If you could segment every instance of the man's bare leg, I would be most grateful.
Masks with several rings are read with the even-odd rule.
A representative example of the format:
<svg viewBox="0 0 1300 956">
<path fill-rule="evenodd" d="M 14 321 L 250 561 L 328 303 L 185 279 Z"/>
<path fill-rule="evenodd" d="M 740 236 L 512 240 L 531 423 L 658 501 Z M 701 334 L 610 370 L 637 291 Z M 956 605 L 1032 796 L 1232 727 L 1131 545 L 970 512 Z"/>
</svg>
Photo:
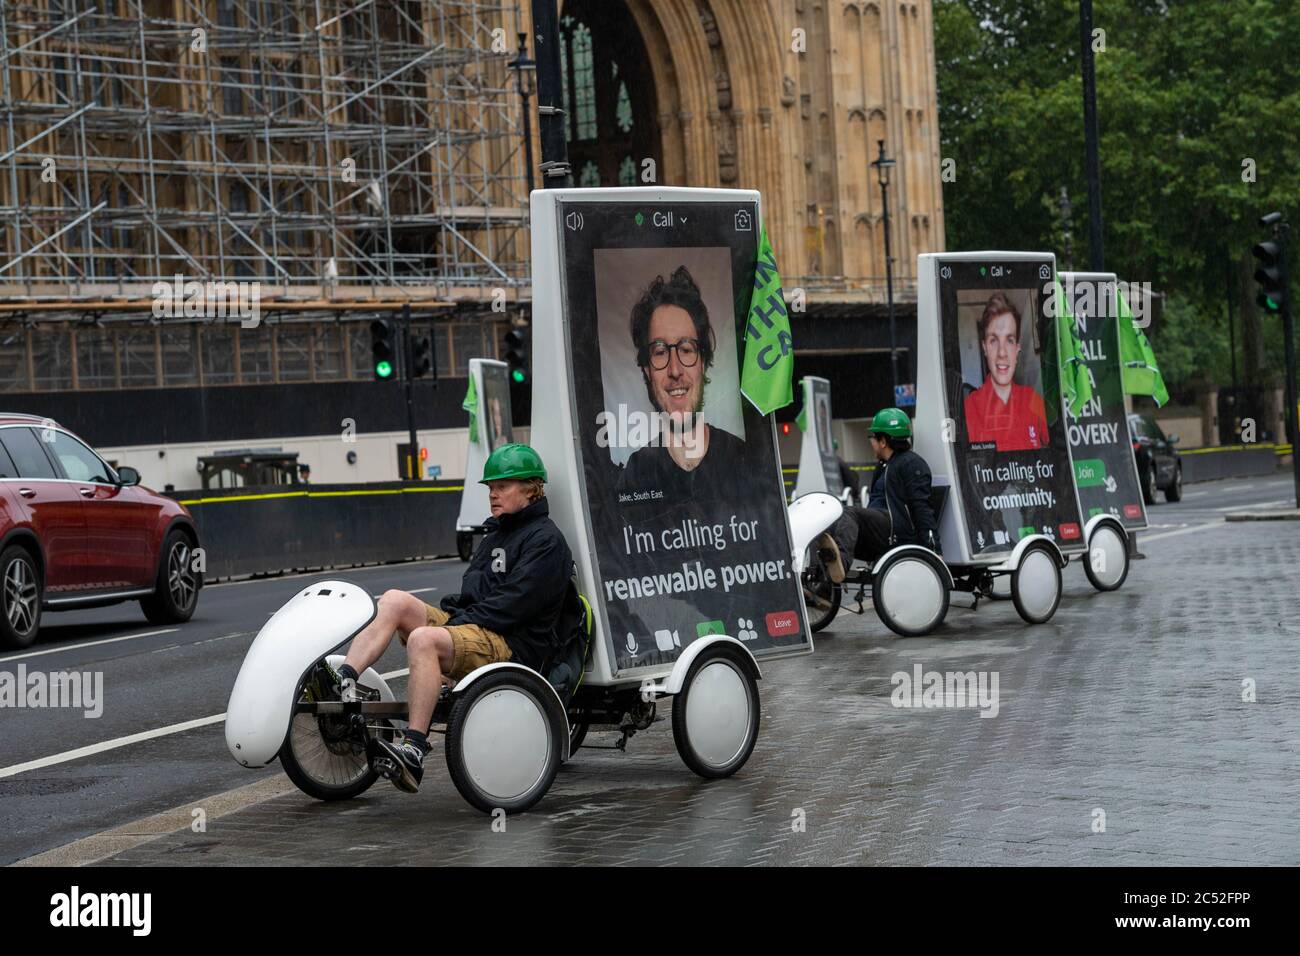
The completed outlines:
<svg viewBox="0 0 1300 956">
<path fill-rule="evenodd" d="M 423 733 L 428 733 L 445 674 L 453 667 L 454 648 L 451 636 L 445 627 L 421 626 L 410 632 L 406 645 L 410 670 L 407 687 L 410 727 Z"/>
<path fill-rule="evenodd" d="M 426 605 L 412 594 L 391 588 L 380 597 L 375 619 L 353 639 L 345 661 L 360 675 L 383 655 L 396 632 L 408 636 L 418 628 L 424 627 L 427 623 Z"/>
</svg>

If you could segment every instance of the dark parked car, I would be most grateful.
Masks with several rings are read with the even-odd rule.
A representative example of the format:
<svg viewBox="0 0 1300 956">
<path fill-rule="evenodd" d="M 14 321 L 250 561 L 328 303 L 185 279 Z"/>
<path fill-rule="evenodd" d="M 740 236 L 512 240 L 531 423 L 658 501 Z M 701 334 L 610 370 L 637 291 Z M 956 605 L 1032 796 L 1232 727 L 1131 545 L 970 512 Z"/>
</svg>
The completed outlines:
<svg viewBox="0 0 1300 956">
<path fill-rule="evenodd" d="M 178 502 L 139 485 L 140 477 L 134 468 L 113 469 L 83 441 L 53 421 L 22 414 L 0 412 L 0 648 L 22 648 L 35 641 L 42 612 L 102 606 L 128 600 L 139 600 L 146 617 L 154 623 L 181 622 L 192 617 L 203 580 L 193 553 L 199 539 L 189 511 Z"/>
<path fill-rule="evenodd" d="M 1163 491 L 1167 502 L 1178 502 L 1182 496 L 1182 468 L 1180 455 L 1174 447 L 1179 440 L 1177 435 L 1166 436 L 1153 418 L 1147 415 L 1129 414 L 1128 421 L 1137 468 L 1145 503 L 1150 505 L 1155 503 L 1157 489 Z"/>
</svg>

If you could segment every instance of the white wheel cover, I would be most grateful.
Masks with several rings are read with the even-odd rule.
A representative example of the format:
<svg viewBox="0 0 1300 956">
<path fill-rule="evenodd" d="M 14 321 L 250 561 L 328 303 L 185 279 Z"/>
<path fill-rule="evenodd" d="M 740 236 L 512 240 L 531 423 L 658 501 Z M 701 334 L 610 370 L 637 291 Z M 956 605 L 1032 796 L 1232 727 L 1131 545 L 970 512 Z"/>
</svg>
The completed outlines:
<svg viewBox="0 0 1300 956">
<path fill-rule="evenodd" d="M 1058 594 L 1059 584 L 1053 559 L 1045 550 L 1035 549 L 1026 554 L 1020 565 L 1015 584 L 1018 590 L 1021 605 L 1030 616 L 1037 619 L 1045 617 L 1052 609 Z"/>
<path fill-rule="evenodd" d="M 927 630 L 934 625 L 942 609 L 945 584 L 934 567 L 922 559 L 905 557 L 891 564 L 885 571 L 878 584 L 883 608 L 889 617 L 908 630 Z"/>
<path fill-rule="evenodd" d="M 1127 551 L 1120 536 L 1110 525 L 1098 528 L 1092 535 L 1088 555 L 1089 565 L 1096 579 L 1104 586 L 1113 586 L 1119 581 L 1125 570 L 1127 563 Z"/>
<path fill-rule="evenodd" d="M 543 778 L 551 754 L 550 733 L 546 714 L 532 696 L 516 688 L 504 687 L 484 695 L 474 703 L 463 725 L 460 744 L 465 766 L 473 783 L 489 797 L 506 801 L 524 795 Z"/>
<path fill-rule="evenodd" d="M 747 742 L 751 726 L 751 703 L 745 680 L 733 664 L 720 660 L 706 664 L 696 673 L 689 687 L 685 711 L 686 734 L 692 749 L 701 760 L 712 767 L 725 767 L 737 757 Z"/>
</svg>

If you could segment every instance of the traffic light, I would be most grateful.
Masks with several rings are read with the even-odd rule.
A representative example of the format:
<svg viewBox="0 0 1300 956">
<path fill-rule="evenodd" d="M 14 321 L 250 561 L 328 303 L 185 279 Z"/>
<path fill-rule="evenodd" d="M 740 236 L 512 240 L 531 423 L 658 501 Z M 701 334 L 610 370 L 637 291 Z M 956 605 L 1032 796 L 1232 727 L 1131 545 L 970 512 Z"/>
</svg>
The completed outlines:
<svg viewBox="0 0 1300 956">
<path fill-rule="evenodd" d="M 506 350 L 505 357 L 511 382 L 516 385 L 526 385 L 529 380 L 529 351 L 528 330 L 523 328 L 513 328 L 506 334 L 505 339 Z"/>
<path fill-rule="evenodd" d="M 1257 243 L 1252 249 L 1252 253 L 1261 264 L 1254 274 L 1254 278 L 1259 284 L 1260 290 L 1257 296 L 1257 303 L 1267 312 L 1273 314 L 1280 313 L 1286 300 L 1287 291 L 1284 273 L 1283 248 L 1279 242 L 1271 240 Z"/>
<path fill-rule="evenodd" d="M 393 377 L 395 370 L 395 349 L 394 345 L 395 327 L 394 323 L 387 320 L 374 320 L 371 324 L 371 343 L 373 375 L 377 381 L 386 381 Z"/>
<path fill-rule="evenodd" d="M 431 337 L 427 335 L 421 336 L 411 333 L 411 347 L 412 365 L 411 378 L 419 378 L 429 373 L 432 366 L 431 343 Z"/>
</svg>

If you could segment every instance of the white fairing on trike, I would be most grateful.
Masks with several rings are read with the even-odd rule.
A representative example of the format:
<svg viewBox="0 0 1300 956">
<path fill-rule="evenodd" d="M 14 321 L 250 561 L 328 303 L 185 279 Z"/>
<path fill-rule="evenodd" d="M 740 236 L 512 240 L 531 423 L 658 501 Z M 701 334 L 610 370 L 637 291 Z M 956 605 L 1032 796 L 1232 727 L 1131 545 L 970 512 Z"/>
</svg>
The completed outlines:
<svg viewBox="0 0 1300 956">
<path fill-rule="evenodd" d="M 1031 547 L 1040 542 L 1048 546 L 1055 557 L 1058 567 L 1066 567 L 1067 560 L 1054 540 L 1042 534 L 1030 534 L 1019 540 L 1012 551 L 1005 560 L 997 564 L 991 565 L 989 569 L 993 571 L 1014 571 L 1018 569 L 1025 554 Z"/>
<path fill-rule="evenodd" d="M 844 506 L 838 498 L 823 492 L 816 492 L 799 497 L 788 506 L 788 511 L 793 545 L 792 558 L 792 569 L 797 574 L 805 570 L 805 558 L 809 547 L 820 534 L 834 525 L 844 511 Z"/>
<path fill-rule="evenodd" d="M 680 692 L 696 658 L 714 644 L 727 643 L 734 645 L 743 651 L 752 666 L 752 673 L 755 679 L 762 679 L 761 671 L 757 662 L 747 647 L 738 639 L 725 635 L 710 635 L 694 641 L 686 647 L 673 666 L 671 673 L 662 686 L 653 688 L 667 695 L 674 695 Z M 830 495 L 821 495 L 834 500 Z"/>
<path fill-rule="evenodd" d="M 292 721 L 296 690 L 305 673 L 317 661 L 349 640 L 374 619 L 376 604 L 363 586 L 341 581 L 323 581 L 303 588 L 267 621 L 247 651 L 230 696 L 226 718 L 226 742 L 233 759 L 247 767 L 261 767 L 276 757 Z M 384 700 L 393 697 L 376 673 L 369 669 L 360 681 L 368 686 L 377 686 Z"/>
</svg>

